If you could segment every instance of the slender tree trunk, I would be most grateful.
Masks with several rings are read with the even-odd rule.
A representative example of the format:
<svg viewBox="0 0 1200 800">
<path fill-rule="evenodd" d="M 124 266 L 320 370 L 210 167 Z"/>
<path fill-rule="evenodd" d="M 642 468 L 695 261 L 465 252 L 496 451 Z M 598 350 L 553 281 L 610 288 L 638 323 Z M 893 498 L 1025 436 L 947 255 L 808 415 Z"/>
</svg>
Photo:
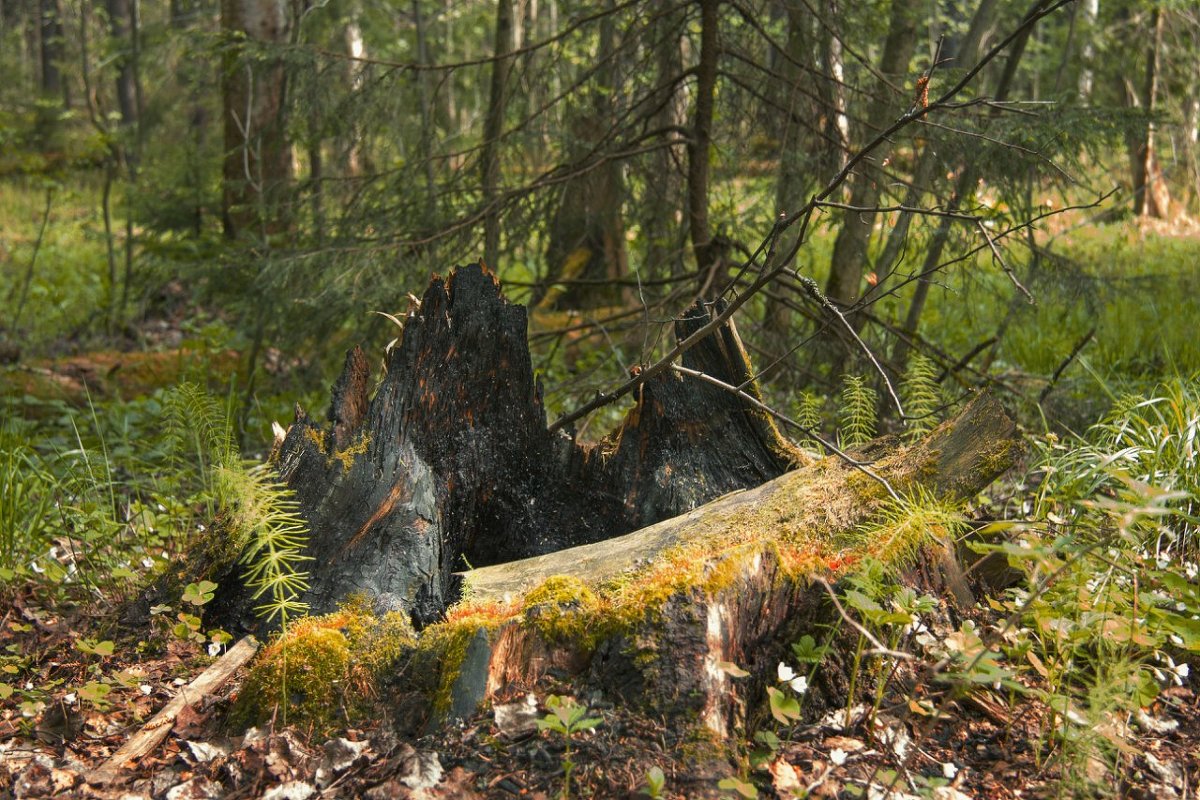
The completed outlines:
<svg viewBox="0 0 1200 800">
<path fill-rule="evenodd" d="M 1083 21 L 1082 42 L 1082 68 L 1079 75 L 1078 92 L 1081 99 L 1085 104 L 1090 103 L 1094 85 L 1095 38 L 1098 32 L 1097 28 L 1100 8 L 1100 0 L 1084 0 L 1082 5 Z"/>
<path fill-rule="evenodd" d="M 351 57 L 346 63 L 346 79 L 352 93 L 357 93 L 362 90 L 364 82 L 364 65 L 358 60 L 367 56 L 361 25 L 359 21 L 360 8 L 356 3 L 349 11 L 343 34 L 347 54 Z M 343 173 L 350 176 L 360 176 L 364 168 L 364 160 L 358 127 L 354 120 L 346 120 L 338 150 L 343 160 L 342 169 Z"/>
<path fill-rule="evenodd" d="M 949 239 L 952 226 L 963 223 L 941 216 L 929 245 L 919 274 L 925 277 L 917 282 L 907 313 L 904 325 L 905 336 L 898 340 L 892 362 L 898 372 L 904 372 L 910 350 L 909 343 L 915 339 L 932 282 L 932 275 L 940 263 L 942 254 Z M 993 97 L 999 102 L 1007 100 L 1016 72 L 1034 30 L 1031 25 L 1014 41 Z M 958 178 L 946 210 L 952 212 L 959 210 L 964 198 L 972 192 L 977 182 L 978 173 L 973 163 L 968 162 L 960 167 Z M 982 32 L 969 34 L 964 51 L 969 57 L 962 63 L 967 66 L 982 54 Z M 1048 0 L 1038 0 L 1027 14 L 1028 18 L 1045 6 Z M 915 204 L 920 198 L 910 198 Z M 973 22 L 972 31 L 977 29 Z"/>
<path fill-rule="evenodd" d="M 644 179 L 645 187 L 640 225 L 646 271 L 651 276 L 676 275 L 683 272 L 682 208 L 683 204 L 682 166 L 687 158 L 681 146 L 659 148 L 647 158 L 648 169 Z M 678 83 L 683 71 L 683 61 L 680 39 L 686 19 L 685 10 L 671 14 L 663 13 L 656 17 L 652 36 L 655 43 L 655 64 L 657 91 L 652 101 L 655 111 L 651 125 L 656 129 L 669 131 L 681 129 L 686 123 L 686 111 Z M 665 132 L 659 139 L 664 141 L 677 135 L 673 132 Z"/>
<path fill-rule="evenodd" d="M 223 209 L 226 236 L 234 238 L 251 233 L 262 237 L 288 229 L 287 189 L 293 177 L 292 155 L 285 122 L 286 69 L 283 59 L 271 50 L 288 44 L 292 23 L 288 0 L 222 0 L 221 11 L 222 30 L 229 36 L 244 38 L 249 43 L 235 49 L 226 59 L 222 84 L 225 141 Z"/>
<path fill-rule="evenodd" d="M 432 95 L 429 85 L 429 73 L 423 70 L 418 72 L 416 77 L 420 109 L 421 127 L 419 146 L 420 154 L 423 164 L 426 187 L 425 224 L 426 228 L 431 228 L 436 222 L 438 215 L 438 200 L 433 158 L 433 146 L 434 124 L 432 112 Z M 424 19 L 421 12 L 421 0 L 412 0 L 412 5 L 417 45 L 417 57 L 420 64 L 430 64 Z"/>
<path fill-rule="evenodd" d="M 116 42 L 119 53 L 117 60 L 116 95 L 123 128 L 132 129 L 137 123 L 139 115 L 132 30 L 133 31 L 131 0 L 106 0 L 106 6 L 112 38 Z"/>
<path fill-rule="evenodd" d="M 619 70 L 614 21 L 611 15 L 601 19 L 599 26 L 599 57 L 603 62 L 577 116 L 571 120 L 568 152 L 572 153 L 572 162 L 581 174 L 563 184 L 556 212 L 550 226 L 546 261 L 548 283 L 536 298 L 544 305 L 555 305 L 560 308 L 593 308 L 618 304 L 621 299 L 621 287 L 614 282 L 627 273 L 627 259 L 623 213 L 624 185 L 621 163 L 608 157 L 619 115 Z M 613 282 L 585 285 L 552 285 L 555 279 L 583 279 Z M 606 0 L 611 10 L 613 0 Z"/>
<path fill-rule="evenodd" d="M 905 100 L 894 95 L 891 85 L 902 85 L 915 47 L 918 14 L 908 2 L 893 2 L 888 35 L 878 67 L 879 79 L 874 89 L 874 97 L 866 112 L 867 128 L 860 135 L 860 140 L 868 140 L 891 120 L 905 110 L 902 106 Z M 868 246 L 875 222 L 875 213 L 846 211 L 835 242 L 826 292 L 827 296 L 840 305 L 849 307 L 858 297 L 867 258 Z M 882 175 L 866 167 L 853 176 L 850 205 L 867 208 L 878 205 L 881 194 L 880 183 Z M 983 5 L 994 4 L 994 0 L 984 0 Z"/>
<path fill-rule="evenodd" d="M 779 213 L 792 213 L 802 205 L 813 183 L 814 161 L 808 152 L 820 152 L 822 141 L 808 141 L 801 121 L 808 121 L 807 104 L 801 88 L 805 79 L 801 65 L 811 64 L 812 38 L 810 34 L 810 17 L 804 0 L 785 0 L 784 6 L 788 23 L 788 35 L 780 71 L 787 88 L 782 100 L 787 111 L 780 137 L 779 173 L 776 188 L 776 208 Z M 764 338 L 769 355 L 780 358 L 788 351 L 791 331 L 792 312 L 778 295 L 769 295 L 764 314 Z M 789 252 L 798 232 L 795 225 L 782 235 L 786 238 L 776 244 L 776 252 Z"/>
<path fill-rule="evenodd" d="M 705 284 L 710 284 L 720 261 L 719 252 L 713 240 L 709 215 L 710 154 L 719 56 L 718 50 L 719 0 L 700 0 L 701 16 L 700 50 L 697 68 L 696 98 L 688 147 L 688 217 L 690 237 L 701 279 Z"/>
<path fill-rule="evenodd" d="M 141 140 L 141 93 L 139 69 L 140 54 L 137 6 L 137 0 L 106 0 L 106 10 L 108 15 L 111 35 L 120 54 L 115 88 L 121 119 L 120 125 L 123 135 L 118 146 L 119 157 L 124 163 L 129 179 L 126 191 L 130 191 L 136 182 Z M 134 227 L 128 203 L 125 204 L 124 273 L 120 298 L 114 313 L 117 320 L 123 318 L 127 307 L 133 273 Z"/>
<path fill-rule="evenodd" d="M 847 106 L 843 44 L 839 33 L 833 26 L 833 22 L 841 18 L 837 0 L 825 0 L 825 22 L 822 26 L 821 49 L 824 74 L 824 98 L 827 103 L 824 113 L 824 150 L 827 156 L 822 166 L 830 175 L 842 169 L 847 159 L 850 146 L 850 130 Z"/>
<path fill-rule="evenodd" d="M 63 29 L 60 10 L 56 0 L 39 0 L 40 52 L 40 86 L 43 97 L 47 98 L 62 97 L 66 104 L 65 87 L 62 77 L 61 64 L 63 57 Z"/>
<path fill-rule="evenodd" d="M 1157 110 L 1157 100 L 1161 66 L 1161 56 L 1164 21 L 1161 5 L 1156 4 L 1152 12 L 1150 41 L 1147 48 L 1147 61 L 1145 77 L 1139 102 L 1149 118 L 1141 139 L 1133 149 L 1133 196 L 1135 214 L 1165 219 L 1169 214 L 1170 197 L 1155 155 L 1156 124 L 1153 117 Z"/>
<path fill-rule="evenodd" d="M 494 53 L 495 59 L 492 64 L 490 93 L 483 134 L 484 143 L 481 158 L 481 176 L 483 200 L 485 211 L 484 263 L 494 269 L 498 265 L 500 245 L 500 210 L 497 206 L 500 175 L 501 140 L 508 101 L 508 82 L 512 61 L 509 56 L 513 49 L 513 0 L 500 0 L 497 4 Z"/>
</svg>

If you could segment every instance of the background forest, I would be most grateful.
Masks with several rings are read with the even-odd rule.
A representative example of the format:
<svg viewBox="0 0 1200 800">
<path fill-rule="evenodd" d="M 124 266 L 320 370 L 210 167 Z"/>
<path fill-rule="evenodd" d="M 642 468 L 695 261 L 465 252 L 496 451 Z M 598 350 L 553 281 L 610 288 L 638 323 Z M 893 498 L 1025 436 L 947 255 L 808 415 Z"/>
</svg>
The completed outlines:
<svg viewBox="0 0 1200 800">
<path fill-rule="evenodd" d="M 768 404 L 802 447 L 857 446 L 879 433 L 922 434 L 985 386 L 1016 414 L 1029 443 L 1025 462 L 969 511 L 1022 582 L 990 603 L 1024 630 L 994 646 L 1005 676 L 1032 674 L 1046 715 L 1034 773 L 1069 793 L 1119 792 L 1135 756 L 1098 720 L 1141 712 L 1187 675 L 1185 658 L 1200 650 L 1195 440 L 1200 424 L 1200 278 L 1200 11 L 1191 0 L 455 0 L 0 0 L 0 549 L 3 736 L 28 735 L 65 693 L 98 711 L 129 710 L 104 631 L 74 642 L 86 657 L 65 668 L 48 655 L 67 631 L 47 633 L 30 620 L 111 611 L 213 524 L 239 507 L 260 509 L 246 529 L 303 536 L 242 454 L 260 459 L 297 402 L 319 415 L 347 349 L 359 344 L 380 365 L 433 274 L 481 260 L 529 312 L 529 339 L 550 423 L 588 440 L 606 436 L 629 405 L 610 393 L 672 350 L 673 324 L 695 300 L 722 300 L 733 315 Z M 230 636 L 202 625 L 201 590 L 166 611 L 160 641 L 137 646 L 218 652 Z M 886 605 L 900 589 L 878 580 L 854 589 Z M 881 639 L 901 628 L 857 609 Z M 731 795 L 771 782 L 751 770 Z M 1137 572 L 1157 598 L 1116 579 Z M 964 683 L 990 686 L 995 673 L 965 673 Z M 1077 736 L 1071 714 L 1091 721 Z"/>
</svg>

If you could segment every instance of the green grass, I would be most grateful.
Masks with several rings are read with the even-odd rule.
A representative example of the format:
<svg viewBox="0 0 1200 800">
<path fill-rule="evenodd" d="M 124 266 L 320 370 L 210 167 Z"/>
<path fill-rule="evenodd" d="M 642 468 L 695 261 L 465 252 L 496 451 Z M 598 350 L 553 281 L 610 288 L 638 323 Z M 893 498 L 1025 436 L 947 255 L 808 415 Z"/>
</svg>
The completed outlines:
<svg viewBox="0 0 1200 800">
<path fill-rule="evenodd" d="M 20 341 L 27 351 L 41 351 L 67 337 L 85 336 L 102 329 L 109 296 L 107 255 L 100 198 L 100 178 L 83 172 L 74 176 L 70 184 L 52 189 L 51 208 L 29 287 L 27 300 L 16 331 L 11 330 L 12 316 L 33 257 L 45 205 L 47 179 L 40 177 L 7 178 L 0 185 L 0 297 L 5 299 L 5 313 L 0 320 L 7 336 Z"/>
</svg>

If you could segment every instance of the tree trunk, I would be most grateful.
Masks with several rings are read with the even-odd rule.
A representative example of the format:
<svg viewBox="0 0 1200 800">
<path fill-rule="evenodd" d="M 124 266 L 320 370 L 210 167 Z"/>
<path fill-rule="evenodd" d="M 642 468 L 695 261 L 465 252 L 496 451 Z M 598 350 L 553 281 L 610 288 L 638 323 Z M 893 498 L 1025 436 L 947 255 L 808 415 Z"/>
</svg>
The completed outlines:
<svg viewBox="0 0 1200 800">
<path fill-rule="evenodd" d="M 804 202 L 814 180 L 816 159 L 809 156 L 809 152 L 819 152 L 822 144 L 819 136 L 815 142 L 805 136 L 810 110 L 801 89 L 804 78 L 802 66 L 811 60 L 810 18 L 803 0 L 790 0 L 784 3 L 788 24 L 788 33 L 781 72 L 787 89 L 783 98 L 783 104 L 787 111 L 780 136 L 779 171 L 776 186 L 776 212 L 793 214 Z M 767 296 L 763 324 L 765 348 L 773 358 L 782 359 L 792 346 L 791 309 L 777 296 Z M 776 245 L 776 252 L 787 253 L 792 251 L 799 226 L 791 226 Z M 763 377 L 768 377 L 776 371 L 766 364 Z"/>
<path fill-rule="evenodd" d="M 902 85 L 915 47 L 918 15 L 908 3 L 893 2 L 888 35 L 878 69 L 880 77 L 874 89 L 874 98 L 866 112 L 867 125 L 859 138 L 864 141 L 871 138 L 904 110 L 904 100 L 895 96 L 893 85 Z M 836 237 L 826 289 L 827 296 L 839 305 L 847 307 L 857 300 L 867 258 L 867 250 L 876 215 L 869 212 L 845 211 Z M 865 167 L 853 176 L 850 204 L 856 207 L 869 208 L 877 205 L 881 194 L 882 174 Z M 883 161 L 881 153 L 876 161 Z M 984 0 L 986 5 L 995 0 Z"/>
<path fill-rule="evenodd" d="M 645 273 L 653 278 L 683 274 L 685 243 L 682 224 L 683 192 L 682 168 L 686 157 L 681 146 L 661 147 L 648 156 L 643 181 L 645 188 L 641 204 L 640 235 Z M 653 26 L 655 54 L 656 89 L 652 100 L 653 114 L 652 128 L 663 132 L 658 138 L 661 143 L 678 137 L 677 133 L 686 123 L 686 107 L 679 84 L 683 73 L 683 58 L 680 43 L 686 21 L 686 10 L 657 14 Z"/>
<path fill-rule="evenodd" d="M 131 128 L 137 124 L 139 114 L 134 53 L 136 49 L 133 42 L 133 17 L 131 0 L 106 0 L 106 7 L 112 36 L 120 55 L 117 59 L 118 69 L 116 81 L 116 92 L 122 127 Z"/>
<path fill-rule="evenodd" d="M 65 86 L 62 78 L 61 65 L 63 57 L 63 29 L 60 10 L 56 0 L 39 0 L 40 52 L 41 77 L 40 82 L 41 91 L 44 98 L 64 98 Z"/>
<path fill-rule="evenodd" d="M 289 216 L 287 189 L 292 180 L 292 154 L 286 128 L 286 66 L 278 50 L 288 43 L 292 22 L 288 0 L 221 0 L 221 28 L 226 35 L 247 40 L 226 57 L 222 79 L 224 122 L 223 212 L 225 233 L 230 239 L 248 235 L 264 238 L 287 229 Z"/>
<path fill-rule="evenodd" d="M 900 374 L 905 370 L 910 350 L 909 343 L 915 341 L 930 287 L 951 233 L 951 227 L 961 223 L 947 216 L 937 219 L 937 225 L 927 247 L 924 260 L 918 274 L 925 277 L 917 283 L 907 311 L 904 327 L 905 336 L 898 339 L 892 360 L 893 368 Z M 1019 65 L 1035 28 L 1029 25 L 1013 43 L 993 96 L 998 103 L 1007 100 Z M 951 212 L 957 212 L 968 195 L 974 191 L 978 176 L 974 163 L 967 162 L 959 165 L 957 178 L 945 210 Z M 906 236 L 911 215 L 901 211 L 901 219 L 886 248 L 880 267 L 889 273 L 894 270 L 902 240 L 897 237 Z M 980 18 L 981 6 L 964 45 L 969 60 L 978 59 L 982 50 L 982 27 L 989 23 L 987 18 Z M 931 176 L 937 171 L 938 157 L 931 145 L 927 145 L 917 169 L 918 177 Z M 918 192 L 924 187 L 914 183 L 904 202 L 915 207 L 920 199 Z M 1030 18 L 1045 5 L 1046 0 L 1037 0 L 1025 17 Z"/>
<path fill-rule="evenodd" d="M 695 104 L 691 126 L 691 136 L 687 145 L 688 159 L 688 217 L 690 238 L 703 286 L 711 286 L 716 273 L 721 267 L 721 255 L 712 234 L 709 216 L 709 188 L 712 133 L 719 54 L 718 50 L 719 0 L 700 0 L 701 18 L 699 60 L 696 70 L 697 79 Z"/>
<path fill-rule="evenodd" d="M 625 191 L 621 164 L 605 152 L 613 143 L 619 112 L 617 107 L 620 97 L 614 21 L 609 14 L 600 21 L 598 57 L 607 63 L 597 71 L 595 84 L 581 102 L 583 107 L 570 123 L 568 151 L 573 153 L 572 165 L 580 174 L 564 183 L 550 228 L 546 259 L 546 283 L 535 296 L 538 305 L 547 308 L 576 309 L 612 306 L 620 303 L 622 291 L 616 281 L 627 273 L 627 260 L 623 208 Z M 590 282 L 586 284 L 568 283 L 580 279 Z M 569 282 L 556 285 L 558 279 Z"/>
<path fill-rule="evenodd" d="M 1164 20 L 1161 5 L 1155 4 L 1151 18 L 1150 42 L 1147 47 L 1147 60 L 1145 77 L 1138 102 L 1149 118 L 1140 141 L 1130 145 L 1132 160 L 1134 210 L 1137 215 L 1164 218 L 1169 216 L 1170 199 L 1168 189 L 1155 155 L 1156 124 L 1153 117 L 1157 110 L 1157 104 Z"/>
<path fill-rule="evenodd" d="M 492 64 L 490 96 L 484 126 L 480 168 L 484 213 L 484 263 L 493 267 L 499 262 L 501 210 L 497 207 L 500 172 L 501 137 L 508 104 L 508 80 L 513 60 L 508 57 L 514 47 L 513 36 L 513 0 L 498 0 L 495 29 L 494 60 Z"/>
</svg>

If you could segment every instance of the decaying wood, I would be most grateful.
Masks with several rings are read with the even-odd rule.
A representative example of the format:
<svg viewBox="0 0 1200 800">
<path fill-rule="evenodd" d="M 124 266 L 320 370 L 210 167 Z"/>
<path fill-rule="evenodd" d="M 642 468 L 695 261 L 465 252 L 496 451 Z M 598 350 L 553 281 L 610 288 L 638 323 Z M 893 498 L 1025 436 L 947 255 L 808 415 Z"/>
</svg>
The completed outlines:
<svg viewBox="0 0 1200 800">
<path fill-rule="evenodd" d="M 832 457 L 782 475 L 755 488 L 731 493 L 680 516 L 668 519 L 630 534 L 537 557 L 461 572 L 470 588 L 470 596 L 477 600 L 511 600 L 553 576 L 566 575 L 595 583 L 613 578 L 621 573 L 639 569 L 666 550 L 706 536 L 721 536 L 732 524 L 781 525 L 798 531 L 804 526 L 828 538 L 847 533 L 868 520 L 884 497 L 870 485 L 846 480 L 856 472 L 842 460 Z M 901 495 L 919 484 L 943 497 L 963 501 L 985 486 L 1009 465 L 1015 427 L 996 401 L 985 394 L 971 403 L 959 416 L 916 445 L 874 454 L 875 468 Z M 757 509 L 770 513 L 775 509 L 792 509 L 790 518 L 774 521 L 761 519 Z"/>
<path fill-rule="evenodd" d="M 378 610 L 405 609 L 420 623 L 435 621 L 458 593 L 457 571 L 524 558 L 609 539 L 684 512 L 731 491 L 755 487 L 806 461 L 806 457 L 779 434 L 767 414 L 716 387 L 687 376 L 663 374 L 645 384 L 621 426 L 605 441 L 587 444 L 548 430 L 540 382 L 534 373 L 528 347 L 526 309 L 503 299 L 498 282 L 484 267 L 473 265 L 457 269 L 448 279 L 435 278 L 407 317 L 402 340 L 388 355 L 387 372 L 372 398 L 368 360 L 358 348 L 349 352 L 324 424 L 299 411 L 276 453 L 277 465 L 311 526 L 312 587 L 304 599 L 316 613 L 330 610 L 353 592 L 374 597 Z M 735 329 L 727 324 L 688 352 L 684 365 L 757 395 L 750 367 Z M 252 605 L 236 569 L 223 576 L 208 576 L 222 584 L 210 611 L 224 627 L 255 628 Z M 676 325 L 676 337 L 685 338 L 719 313 L 720 304 L 696 304 Z"/>
<path fill-rule="evenodd" d="M 176 719 L 185 707 L 197 704 L 223 686 L 244 665 L 251 659 L 258 650 L 259 644 L 253 636 L 245 636 L 173 698 L 103 764 L 87 777 L 91 784 L 111 783 L 119 779 L 124 769 L 132 762 L 149 754 L 167 737 Z"/>
<path fill-rule="evenodd" d="M 598 588 L 623 585 L 621 580 L 654 573 L 656 561 L 681 550 L 707 562 L 690 573 L 732 576 L 706 588 L 703 581 L 677 587 L 662 605 L 598 641 L 548 637 L 539 612 L 528 609 L 496 628 L 483 623 L 456 672 L 449 709 L 460 714 L 487 700 L 535 688 L 543 675 L 567 673 L 619 700 L 647 705 L 664 718 L 693 722 L 722 737 L 742 728 L 791 642 L 808 633 L 819 639 L 832 618 L 825 585 L 811 579 L 837 573 L 831 564 L 871 553 L 870 541 L 851 551 L 830 553 L 829 546 L 871 518 L 888 497 L 882 487 L 833 456 L 784 475 L 754 489 L 729 494 L 692 511 L 625 536 L 525 560 L 472 570 L 464 574 L 472 602 L 512 602 L 553 576 L 571 576 Z M 943 499 L 959 502 L 973 496 L 1011 465 L 1018 450 L 1015 426 L 992 397 L 979 396 L 956 417 L 913 446 L 881 439 L 859 454 L 902 495 L 921 488 Z M 835 653 L 817 674 L 805 707 L 844 704 L 848 666 L 837 664 Z M 784 562 L 783 541 L 826 553 L 808 573 Z M 934 568 L 932 576 L 952 601 L 962 590 Z M 750 676 L 734 682 L 721 664 L 738 663 Z M 950 550 L 945 542 L 933 541 L 925 555 L 937 559 Z"/>
</svg>

